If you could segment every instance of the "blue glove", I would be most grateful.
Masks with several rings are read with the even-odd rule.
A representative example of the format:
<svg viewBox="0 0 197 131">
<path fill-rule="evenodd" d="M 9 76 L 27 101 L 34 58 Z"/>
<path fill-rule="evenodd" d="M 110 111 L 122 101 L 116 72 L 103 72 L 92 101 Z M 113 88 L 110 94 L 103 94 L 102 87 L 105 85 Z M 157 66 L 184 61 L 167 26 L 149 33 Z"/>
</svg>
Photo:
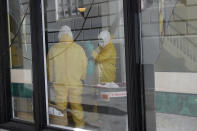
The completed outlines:
<svg viewBox="0 0 197 131">
<path fill-rule="evenodd" d="M 87 41 L 86 45 L 87 51 L 87 56 L 91 56 L 93 51 L 94 47 L 90 42 L 91 41 Z"/>
<path fill-rule="evenodd" d="M 93 60 L 89 60 L 88 63 L 88 67 L 87 74 L 89 75 L 93 74 L 94 70 L 94 61 Z"/>
</svg>

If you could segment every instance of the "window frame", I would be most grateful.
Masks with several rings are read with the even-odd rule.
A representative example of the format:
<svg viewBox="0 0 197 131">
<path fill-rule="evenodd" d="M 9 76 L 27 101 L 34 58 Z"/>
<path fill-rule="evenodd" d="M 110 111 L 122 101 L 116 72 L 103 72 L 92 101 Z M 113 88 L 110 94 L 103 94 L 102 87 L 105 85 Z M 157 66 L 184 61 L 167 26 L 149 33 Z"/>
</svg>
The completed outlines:
<svg viewBox="0 0 197 131">
<path fill-rule="evenodd" d="M 68 130 L 49 126 L 47 124 L 46 100 L 47 98 L 45 92 L 46 83 L 45 80 L 45 51 L 44 53 L 45 45 L 45 39 L 48 36 L 45 36 L 44 23 L 44 8 L 43 6 L 44 0 L 30 0 L 30 14 L 31 26 L 32 58 L 33 80 L 33 94 L 34 116 L 34 123 L 29 123 L 24 121 L 18 120 L 13 120 L 11 116 L 12 112 L 11 93 L 11 89 L 5 87 L 10 87 L 10 71 L 9 54 L 8 52 L 4 59 L 0 59 L 0 116 L 4 116 L 0 118 L 0 128 L 17 131 L 16 130 L 24 131 L 29 130 L 39 130 L 48 131 L 59 130 L 66 131 Z M 141 55 L 140 32 L 140 18 L 139 20 L 140 1 L 127 0 L 123 0 L 124 12 L 125 53 L 126 57 L 126 71 L 127 93 L 128 122 L 129 131 L 146 131 L 145 106 L 145 100 L 143 77 L 143 67 L 141 63 Z M 8 41 L 7 0 L 0 0 L 0 24 L 3 30 L 0 34 L 0 41 L 2 41 L 2 44 L 0 44 L 0 49 L 6 49 L 6 47 L 9 52 L 8 45 L 9 41 Z M 2 106 L 5 105 L 5 108 Z"/>
<path fill-rule="evenodd" d="M 7 11 L 7 6 L 6 1 L 2 1 L 2 0 L 0 2 L 0 19 L 1 31 L 4 33 L 0 33 L 0 38 L 1 42 L 0 47 L 0 56 L 2 56 L 4 57 L 0 57 L 0 114 L 0 123 L 5 122 L 3 121 L 8 122 L 11 118 L 11 98 L 11 89 L 9 88 L 5 88 L 6 86 L 10 87 L 10 75 L 9 71 L 10 71 L 9 67 L 10 67 L 9 53 L 7 53 L 5 53 L 9 55 L 3 55 L 2 53 L 4 48 L 6 52 L 10 51 L 8 49 L 9 44 L 8 43 L 8 31 L 7 26 L 8 28 Z M 4 79 L 5 78 L 7 79 Z"/>
</svg>

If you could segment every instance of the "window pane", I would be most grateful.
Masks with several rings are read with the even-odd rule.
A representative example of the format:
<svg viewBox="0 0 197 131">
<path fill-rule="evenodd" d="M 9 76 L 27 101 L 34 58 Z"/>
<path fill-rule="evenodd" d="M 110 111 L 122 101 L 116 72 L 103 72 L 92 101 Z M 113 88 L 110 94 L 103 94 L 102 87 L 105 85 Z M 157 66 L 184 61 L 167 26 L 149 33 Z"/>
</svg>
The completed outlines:
<svg viewBox="0 0 197 131">
<path fill-rule="evenodd" d="M 48 91 L 49 103 L 48 111 L 49 113 L 49 124 L 55 126 L 60 126 L 63 128 L 81 128 L 91 130 L 113 131 L 116 130 L 127 130 L 127 108 L 126 85 L 125 62 L 124 30 L 123 9 L 123 0 L 51 0 L 47 0 L 45 3 L 45 19 L 47 38 L 46 44 L 47 50 Z"/>
<path fill-rule="evenodd" d="M 143 60 L 145 73 L 144 75 L 145 79 L 147 119 L 147 127 L 148 131 L 162 131 L 166 130 L 169 131 L 196 131 L 197 113 L 197 60 L 197 31 L 196 29 L 197 25 L 196 21 L 197 17 L 196 13 L 197 9 L 197 0 L 142 0 L 143 7 L 141 16 L 142 32 Z"/>
<path fill-rule="evenodd" d="M 32 81 L 32 63 L 31 42 L 30 20 L 29 13 L 29 1 L 27 0 L 13 0 L 8 0 L 8 15 L 9 37 L 10 53 L 10 57 L 11 79 L 11 89 L 12 93 L 13 111 L 13 117 L 17 119 L 20 119 L 29 121 L 33 121 L 33 105 L 32 92 L 33 88 Z"/>
</svg>

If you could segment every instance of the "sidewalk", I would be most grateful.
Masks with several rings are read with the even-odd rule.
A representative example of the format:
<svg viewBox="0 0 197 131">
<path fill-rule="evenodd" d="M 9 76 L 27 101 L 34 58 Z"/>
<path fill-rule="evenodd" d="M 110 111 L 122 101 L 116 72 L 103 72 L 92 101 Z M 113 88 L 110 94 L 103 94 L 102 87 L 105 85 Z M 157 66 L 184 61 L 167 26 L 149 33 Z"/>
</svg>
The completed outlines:
<svg viewBox="0 0 197 131">
<path fill-rule="evenodd" d="M 155 131 L 196 131 L 197 125 L 197 117 L 192 117 L 184 116 L 169 114 L 160 113 L 156 113 L 156 120 L 157 130 Z"/>
</svg>

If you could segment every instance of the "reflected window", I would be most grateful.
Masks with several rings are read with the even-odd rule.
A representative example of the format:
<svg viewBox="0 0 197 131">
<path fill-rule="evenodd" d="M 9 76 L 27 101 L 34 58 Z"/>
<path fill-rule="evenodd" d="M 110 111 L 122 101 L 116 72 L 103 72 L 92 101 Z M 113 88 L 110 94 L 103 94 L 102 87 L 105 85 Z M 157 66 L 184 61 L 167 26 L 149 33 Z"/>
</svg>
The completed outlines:
<svg viewBox="0 0 197 131">
<path fill-rule="evenodd" d="M 59 19 L 65 19 L 71 17 L 75 17 L 80 15 L 80 11 L 79 13 L 78 8 L 83 7 L 83 1 L 81 0 L 55 0 L 56 8 L 55 6 L 56 12 L 56 17 L 57 21 Z"/>
</svg>

